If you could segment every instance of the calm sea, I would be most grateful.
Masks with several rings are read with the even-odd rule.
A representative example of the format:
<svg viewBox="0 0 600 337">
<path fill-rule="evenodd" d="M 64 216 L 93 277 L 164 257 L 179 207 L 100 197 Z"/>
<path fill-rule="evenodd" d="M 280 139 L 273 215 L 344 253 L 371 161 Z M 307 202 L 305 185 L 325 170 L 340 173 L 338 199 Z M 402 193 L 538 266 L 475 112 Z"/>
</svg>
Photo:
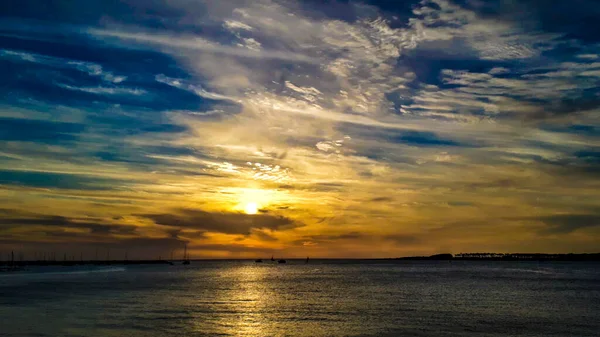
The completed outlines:
<svg viewBox="0 0 600 337">
<path fill-rule="evenodd" d="M 49 269 L 33 268 L 27 273 L 0 274 L 0 336 L 89 336 L 100 337 L 123 336 L 446 336 L 600 336 L 600 263 L 467 262 L 365 261 L 331 261 L 290 261 L 284 265 L 246 261 L 220 261 L 192 262 L 191 266 L 56 267 Z"/>
</svg>

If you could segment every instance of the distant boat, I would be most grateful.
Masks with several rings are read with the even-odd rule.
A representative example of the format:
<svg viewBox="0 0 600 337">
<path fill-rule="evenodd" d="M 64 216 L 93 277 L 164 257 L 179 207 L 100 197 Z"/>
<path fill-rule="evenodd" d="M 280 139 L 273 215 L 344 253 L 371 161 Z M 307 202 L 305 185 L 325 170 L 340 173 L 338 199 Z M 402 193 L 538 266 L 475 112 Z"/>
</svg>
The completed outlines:
<svg viewBox="0 0 600 337">
<path fill-rule="evenodd" d="M 184 259 L 182 263 L 184 265 L 189 265 L 190 263 L 189 256 L 187 254 L 187 243 L 184 248 Z"/>
<path fill-rule="evenodd" d="M 286 260 L 282 259 L 278 260 L 278 263 L 281 264 L 285 264 L 286 262 Z"/>
<path fill-rule="evenodd" d="M 263 262 L 262 259 L 257 259 L 256 258 L 255 263 L 262 263 Z"/>
<path fill-rule="evenodd" d="M 305 264 L 309 263 L 309 257 L 307 256 L 305 263 L 307 263 Z"/>
<path fill-rule="evenodd" d="M 274 256 L 272 256 L 271 259 L 271 261 L 275 261 Z"/>
</svg>

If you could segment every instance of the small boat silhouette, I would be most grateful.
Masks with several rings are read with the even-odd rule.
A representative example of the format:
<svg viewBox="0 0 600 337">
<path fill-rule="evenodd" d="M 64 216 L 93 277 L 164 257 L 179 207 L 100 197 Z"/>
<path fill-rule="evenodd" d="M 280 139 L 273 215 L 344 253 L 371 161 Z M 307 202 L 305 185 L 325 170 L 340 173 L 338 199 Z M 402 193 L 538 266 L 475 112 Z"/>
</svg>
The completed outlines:
<svg viewBox="0 0 600 337">
<path fill-rule="evenodd" d="M 274 256 L 272 256 L 271 259 L 271 261 L 275 261 Z"/>
</svg>

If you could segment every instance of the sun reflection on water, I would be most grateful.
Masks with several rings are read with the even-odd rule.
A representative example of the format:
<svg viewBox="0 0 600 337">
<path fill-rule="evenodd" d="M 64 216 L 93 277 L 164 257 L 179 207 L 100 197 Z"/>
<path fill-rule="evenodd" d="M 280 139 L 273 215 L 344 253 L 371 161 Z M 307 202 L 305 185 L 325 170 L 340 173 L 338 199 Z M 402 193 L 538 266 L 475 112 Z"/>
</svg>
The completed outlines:
<svg viewBox="0 0 600 337">
<path fill-rule="evenodd" d="M 214 303 L 219 304 L 214 308 L 221 316 L 216 325 L 218 331 L 214 331 L 215 335 L 267 336 L 271 329 L 267 326 L 269 321 L 264 314 L 269 311 L 269 302 L 272 301 L 271 293 L 265 286 L 265 279 L 270 268 L 263 266 L 239 266 L 220 271 L 217 276 L 221 281 L 221 290 L 214 299 Z M 196 331 L 206 333 L 204 329 L 206 325 L 199 316 Z"/>
</svg>

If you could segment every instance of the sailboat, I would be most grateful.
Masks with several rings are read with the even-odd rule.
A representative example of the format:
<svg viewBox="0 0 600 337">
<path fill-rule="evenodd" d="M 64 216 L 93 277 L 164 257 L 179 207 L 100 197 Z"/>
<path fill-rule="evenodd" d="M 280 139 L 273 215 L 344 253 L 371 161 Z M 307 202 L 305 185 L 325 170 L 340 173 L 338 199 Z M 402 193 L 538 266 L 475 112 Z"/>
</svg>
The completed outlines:
<svg viewBox="0 0 600 337">
<path fill-rule="evenodd" d="M 6 267 L 2 267 L 0 270 L 0 272 L 14 272 L 22 269 L 15 261 L 14 255 L 14 251 L 11 251 L 11 259 L 9 265 Z"/>
<path fill-rule="evenodd" d="M 305 263 L 308 264 L 309 262 L 309 257 L 307 256 Z"/>
<path fill-rule="evenodd" d="M 271 259 L 271 261 L 275 261 L 274 256 L 272 256 Z"/>
<path fill-rule="evenodd" d="M 188 258 L 187 251 L 187 244 L 185 244 L 184 251 L 184 256 L 182 264 L 185 265 L 189 265 L 190 263 L 189 256 Z"/>
</svg>

